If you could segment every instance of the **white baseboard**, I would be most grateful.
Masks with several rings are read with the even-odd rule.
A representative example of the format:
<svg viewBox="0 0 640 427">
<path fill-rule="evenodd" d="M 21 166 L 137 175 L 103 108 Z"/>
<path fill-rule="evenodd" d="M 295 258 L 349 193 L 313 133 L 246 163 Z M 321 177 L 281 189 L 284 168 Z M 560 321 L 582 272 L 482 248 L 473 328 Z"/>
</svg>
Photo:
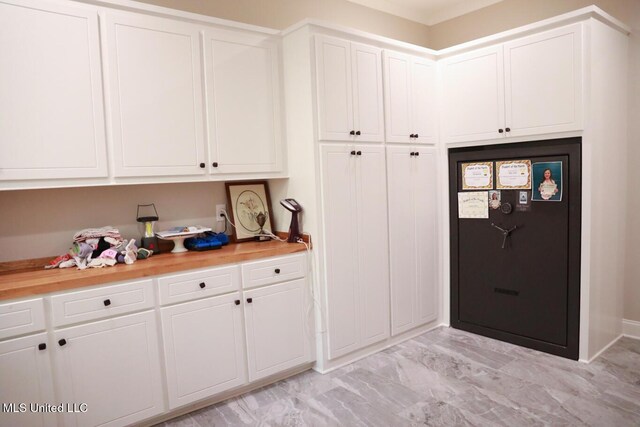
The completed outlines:
<svg viewBox="0 0 640 427">
<path fill-rule="evenodd" d="M 623 319 L 623 336 L 636 339 L 640 339 L 640 322 L 631 320 Z"/>
<path fill-rule="evenodd" d="M 612 346 L 620 339 L 625 335 L 621 334 L 614 339 L 586 362 L 587 363 L 591 363 Z M 585 363 L 585 361 L 581 359 L 580 361 L 584 363 Z"/>
</svg>

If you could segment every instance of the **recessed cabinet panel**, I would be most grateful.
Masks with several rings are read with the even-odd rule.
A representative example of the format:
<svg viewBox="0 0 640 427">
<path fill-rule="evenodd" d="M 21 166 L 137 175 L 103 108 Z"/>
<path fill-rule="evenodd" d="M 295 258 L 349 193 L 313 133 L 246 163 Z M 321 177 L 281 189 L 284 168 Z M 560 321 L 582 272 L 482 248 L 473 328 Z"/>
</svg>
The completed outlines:
<svg viewBox="0 0 640 427">
<path fill-rule="evenodd" d="M 201 175 L 206 172 L 204 161 L 204 136 L 199 27 L 178 21 L 135 14 L 108 12 L 106 16 L 106 47 L 111 111 L 110 115 L 113 145 L 115 176 Z"/>
<path fill-rule="evenodd" d="M 234 302 L 240 300 L 240 293 L 186 303 L 164 308 L 161 311 L 170 408 L 173 409 L 191 402 L 201 399 L 246 383 L 243 324 L 242 326 L 242 307 Z"/>
<path fill-rule="evenodd" d="M 504 129 L 504 93 L 503 60 L 502 46 L 500 45 L 464 54 L 444 60 L 442 66 L 443 90 L 443 116 L 444 140 L 449 143 L 472 140 L 482 140 L 502 137 L 505 133 L 500 133 L 499 129 Z"/>
<path fill-rule="evenodd" d="M 410 86 L 411 72 L 411 59 L 407 56 L 393 52 L 385 51 L 385 91 L 386 113 L 386 136 L 387 142 L 409 142 L 409 135 L 415 133 L 411 128 L 412 117 L 411 114 L 411 90 Z"/>
<path fill-rule="evenodd" d="M 4 426 L 27 427 L 34 427 L 57 426 L 57 413 L 33 412 L 30 404 L 55 404 L 49 354 L 51 350 L 47 345 L 47 333 L 42 333 L 12 340 L 0 342 L 0 396 L 0 403 L 5 404 L 26 404 L 25 412 L 14 413 L 3 409 L 0 413 L 0 425 Z M 19 411 L 18 405 L 14 410 Z"/>
<path fill-rule="evenodd" d="M 358 286 L 357 282 L 358 272 L 354 260 L 357 259 L 355 185 L 355 168 L 356 156 L 352 155 L 349 147 L 342 145 L 331 146 L 326 145 L 321 147 L 322 153 L 323 195 L 325 229 L 327 250 L 325 254 L 327 267 L 326 277 L 328 296 L 329 357 L 334 358 L 357 349 L 359 339 Z"/>
<path fill-rule="evenodd" d="M 164 411 L 155 313 L 150 311 L 137 314 L 119 317 L 55 331 L 55 364 L 61 391 L 60 401 L 73 403 L 77 402 L 86 403 L 89 410 L 84 413 L 64 413 L 65 425 L 92 426 L 103 425 L 112 427 L 128 425 L 160 413 Z"/>
<path fill-rule="evenodd" d="M 359 290 L 361 347 L 383 340 L 389 336 L 389 293 L 388 246 L 387 234 L 388 227 L 386 206 L 387 200 L 385 166 L 385 156 L 384 147 L 356 146 L 357 152 L 363 153 L 356 156 L 356 182 L 358 249 L 357 257 Z"/>
<path fill-rule="evenodd" d="M 437 143 L 437 121 L 438 117 L 437 106 L 437 92 L 436 88 L 437 78 L 436 62 L 424 59 L 414 58 L 412 65 L 412 114 L 413 132 L 417 135 L 412 142 L 421 143 Z"/>
<path fill-rule="evenodd" d="M 504 45 L 505 61 L 505 80 L 506 124 L 510 129 L 509 135 L 514 136 L 575 130 L 582 129 L 582 23 L 569 26 L 509 42 Z"/>
<path fill-rule="evenodd" d="M 307 328 L 308 323 L 308 316 L 305 278 L 244 292 L 245 314 L 247 334 L 247 343 L 250 381 L 254 381 L 309 361 L 311 357 L 309 341 L 314 332 Z"/>
<path fill-rule="evenodd" d="M 18 180 L 107 177 L 104 119 L 97 12 L 89 8 L 75 7 L 61 4 L 27 0 L 0 2 L 0 49 L 3 64 L 0 69 L 0 180 Z"/>
<path fill-rule="evenodd" d="M 352 43 L 352 58 L 354 114 L 354 129 L 361 134 L 355 136 L 357 141 L 378 142 L 384 142 L 383 95 L 382 84 L 381 53 L 380 49 L 360 44 Z"/>
<path fill-rule="evenodd" d="M 351 137 L 350 132 L 354 129 L 351 66 L 351 47 L 349 42 L 343 40 L 326 37 L 316 37 L 316 55 L 318 102 L 319 130 L 321 140 L 349 140 Z"/>
<path fill-rule="evenodd" d="M 204 31 L 207 112 L 210 153 L 209 166 L 212 173 L 261 172 L 275 172 L 280 170 L 281 136 L 279 102 L 280 97 L 278 52 L 276 42 L 263 37 L 255 37 L 224 31 Z"/>
</svg>

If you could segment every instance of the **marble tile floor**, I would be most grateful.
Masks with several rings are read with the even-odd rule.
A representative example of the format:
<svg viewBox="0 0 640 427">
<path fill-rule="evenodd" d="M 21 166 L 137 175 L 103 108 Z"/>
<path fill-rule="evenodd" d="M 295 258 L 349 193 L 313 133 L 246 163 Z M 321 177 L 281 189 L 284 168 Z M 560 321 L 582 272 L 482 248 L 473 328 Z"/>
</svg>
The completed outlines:
<svg viewBox="0 0 640 427">
<path fill-rule="evenodd" d="M 595 361 L 588 365 L 446 327 L 441 327 L 408 341 L 324 375 L 309 371 L 240 396 L 188 414 L 165 423 L 165 427 L 256 426 L 404 426 L 417 425 L 440 426 L 601 426 L 605 427 L 640 426 L 640 341 L 623 337 Z"/>
</svg>

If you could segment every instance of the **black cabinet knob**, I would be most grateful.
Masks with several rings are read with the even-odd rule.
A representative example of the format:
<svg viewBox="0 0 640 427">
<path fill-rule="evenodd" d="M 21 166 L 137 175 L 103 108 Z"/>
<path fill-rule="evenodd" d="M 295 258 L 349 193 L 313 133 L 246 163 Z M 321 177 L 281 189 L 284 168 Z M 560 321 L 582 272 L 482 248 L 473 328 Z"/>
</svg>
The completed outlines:
<svg viewBox="0 0 640 427">
<path fill-rule="evenodd" d="M 419 152 L 415 152 L 415 156 L 419 156 Z"/>
<path fill-rule="evenodd" d="M 503 133 L 504 132 L 503 129 L 499 129 L 498 131 L 499 133 Z"/>
<path fill-rule="evenodd" d="M 349 135 L 350 134 L 351 135 L 355 135 L 355 131 L 354 130 L 350 131 Z"/>
<path fill-rule="evenodd" d="M 67 344 L 65 343 L 67 343 L 65 339 L 60 339 L 58 342 L 59 346 L 63 346 Z"/>
<path fill-rule="evenodd" d="M 415 133 L 417 134 L 414 134 L 414 138 L 419 138 L 419 134 Z"/>
<path fill-rule="evenodd" d="M 415 134 L 410 134 L 410 138 L 415 138 Z"/>
<path fill-rule="evenodd" d="M 41 343 L 38 345 L 38 349 L 42 351 L 43 350 L 45 350 L 47 346 L 46 347 L 46 343 Z"/>
<path fill-rule="evenodd" d="M 205 168 L 205 163 L 201 163 L 199 164 L 200 168 Z"/>
<path fill-rule="evenodd" d="M 212 165 L 215 169 L 216 168 L 218 167 L 218 162 L 213 162 Z"/>
<path fill-rule="evenodd" d="M 281 270 L 278 268 L 277 268 L 274 270 L 276 274 L 280 274 Z"/>
<path fill-rule="evenodd" d="M 354 150 L 355 151 L 351 151 L 350 154 L 352 155 L 356 155 L 356 151 Z"/>
<path fill-rule="evenodd" d="M 246 302 L 247 300 L 247 303 L 252 303 L 252 298 L 247 298 Z"/>
<path fill-rule="evenodd" d="M 103 301 L 104 306 L 110 306 L 111 304 L 111 303 L 110 299 L 107 299 Z"/>
<path fill-rule="evenodd" d="M 200 288 L 203 289 L 207 286 L 206 285 L 205 282 L 201 282 L 199 285 Z"/>
<path fill-rule="evenodd" d="M 357 151 L 356 153 L 358 156 L 362 155 L 362 152 L 361 151 Z"/>
<path fill-rule="evenodd" d="M 235 305 L 240 305 L 240 300 L 236 300 L 234 301 Z"/>
<path fill-rule="evenodd" d="M 506 132 L 510 132 L 511 129 L 508 127 L 506 128 L 505 129 Z"/>
<path fill-rule="evenodd" d="M 356 131 L 356 133 L 354 133 L 358 136 L 361 135 L 361 131 Z"/>
<path fill-rule="evenodd" d="M 410 155 L 410 156 L 414 156 L 415 154 L 415 152 L 411 152 Z"/>
</svg>

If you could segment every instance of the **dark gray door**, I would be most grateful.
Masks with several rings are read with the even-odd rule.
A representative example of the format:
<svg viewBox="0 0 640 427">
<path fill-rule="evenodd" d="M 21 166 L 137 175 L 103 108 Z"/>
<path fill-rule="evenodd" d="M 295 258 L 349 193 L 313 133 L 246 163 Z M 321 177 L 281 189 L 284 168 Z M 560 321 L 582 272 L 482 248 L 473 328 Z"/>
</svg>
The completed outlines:
<svg viewBox="0 0 640 427">
<path fill-rule="evenodd" d="M 577 360 L 579 327 L 580 219 L 580 138 L 450 150 L 451 272 L 451 302 L 452 326 Z M 530 207 L 518 210 L 520 190 L 501 190 L 501 206 L 511 205 L 512 209 L 489 209 L 489 219 L 459 219 L 457 194 L 462 191 L 462 162 L 486 162 L 529 159 L 533 162 L 562 162 L 562 201 L 529 201 Z"/>
</svg>

